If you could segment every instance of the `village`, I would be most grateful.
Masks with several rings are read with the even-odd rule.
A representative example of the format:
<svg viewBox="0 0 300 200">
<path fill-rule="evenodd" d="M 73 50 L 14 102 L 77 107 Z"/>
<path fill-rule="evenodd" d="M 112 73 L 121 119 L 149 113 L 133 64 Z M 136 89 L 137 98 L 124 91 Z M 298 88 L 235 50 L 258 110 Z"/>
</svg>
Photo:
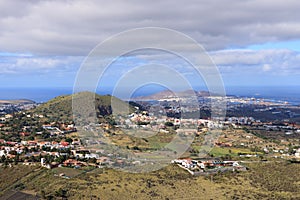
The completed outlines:
<svg viewBox="0 0 300 200">
<path fill-rule="evenodd" d="M 245 171 L 248 169 L 247 168 L 241 165 L 239 161 L 232 161 L 228 160 L 228 161 L 209 159 L 193 160 L 189 158 L 185 158 L 187 159 L 180 159 L 172 160 L 171 164 L 172 163 L 176 164 L 180 167 L 184 169 L 193 175 L 205 175 L 212 174 L 220 172 L 233 171 L 231 172 L 238 171 Z"/>
<path fill-rule="evenodd" d="M 87 125 L 78 131 L 74 121 L 61 121 L 53 120 L 45 113 L 34 113 L 26 111 L 32 108 L 31 104 L 17 112 L 3 114 L 0 118 L 0 129 L 1 133 L 0 146 L 0 164 L 7 166 L 20 163 L 27 165 L 40 165 L 46 168 L 65 167 L 78 168 L 90 167 L 99 168 L 103 167 L 136 165 L 141 163 L 129 159 L 117 152 L 113 153 L 99 148 L 93 149 L 87 148 L 86 144 L 105 146 L 106 142 L 105 137 L 113 137 L 132 131 L 143 134 L 148 132 L 161 133 L 165 136 L 184 135 L 191 135 L 195 138 L 189 150 L 182 155 L 182 159 L 170 160 L 193 174 L 204 174 L 230 170 L 246 170 L 240 163 L 244 159 L 255 160 L 273 159 L 300 160 L 300 145 L 297 136 L 300 132 L 300 125 L 290 122 L 286 122 L 277 124 L 271 121 L 265 121 L 249 116 L 229 116 L 223 119 L 213 120 L 207 117 L 200 119 L 179 118 L 182 109 L 192 113 L 196 108 L 179 108 L 174 101 L 168 102 L 166 99 L 152 105 L 151 110 L 140 110 L 136 106 L 136 111 L 126 116 L 117 115 L 113 117 L 113 122 L 104 122 Z M 222 132 L 214 142 L 214 146 L 209 153 L 205 161 L 197 156 L 201 148 L 204 136 L 215 130 L 219 130 Z M 99 131 L 102 137 L 89 141 L 82 137 L 81 131 L 93 131 Z M 281 135 L 280 139 L 276 138 L 267 139 L 260 137 L 264 131 L 269 134 L 276 133 L 276 137 Z M 143 148 L 127 145 L 126 148 L 134 152 L 144 151 Z M 230 98 L 233 103 L 238 102 L 234 98 Z M 242 104 L 250 102 L 243 100 Z M 261 101 L 255 101 L 260 105 Z M 144 149 L 152 149 L 150 146 Z"/>
<path fill-rule="evenodd" d="M 130 165 L 129 161 L 117 154 L 107 154 L 107 152 L 99 150 L 96 152 L 92 152 L 84 147 L 78 137 L 69 137 L 68 134 L 76 133 L 76 128 L 74 124 L 64 124 L 57 127 L 52 123 L 42 125 L 43 131 L 37 132 L 36 137 L 45 131 L 49 133 L 49 138 L 53 141 L 46 141 L 49 139 L 39 140 L 33 140 L 7 141 L 3 139 L 0 140 L 0 155 L 2 165 L 8 165 L 20 163 L 27 165 L 33 165 L 40 164 L 41 166 L 49 169 L 57 167 L 65 167 L 80 168 L 89 166 L 96 167 Z M 190 158 L 172 160 L 172 163 L 176 163 L 193 174 L 201 174 L 214 173 L 218 171 L 237 170 L 246 170 L 239 162 L 243 157 L 252 158 L 261 156 L 268 157 L 289 159 L 300 157 L 300 148 L 291 150 L 286 141 L 282 141 L 282 144 L 279 144 L 267 142 L 249 133 L 242 128 L 241 123 L 237 124 L 234 120 L 247 123 L 253 118 L 231 118 L 227 121 L 220 121 L 216 122 L 202 119 L 196 120 L 184 120 L 186 127 L 196 123 L 198 128 L 184 132 L 185 129 L 176 128 L 175 133 L 194 134 L 202 135 L 211 130 L 221 128 L 223 132 L 215 143 L 215 148 L 227 149 L 239 149 L 242 151 L 238 153 L 239 160 L 235 161 L 213 158 L 210 160 L 193 160 Z M 154 119 L 148 116 L 144 112 L 141 114 L 131 114 L 129 122 L 122 125 L 116 125 L 117 128 L 124 127 L 134 129 L 139 127 L 143 129 L 148 128 L 154 130 L 150 126 Z M 170 132 L 170 122 L 175 126 L 180 126 L 179 119 L 169 118 L 157 119 L 155 126 L 158 131 Z M 19 134 L 21 138 L 27 138 L 31 135 L 25 130 L 29 127 L 25 126 Z M 110 124 L 99 124 L 99 127 L 105 128 L 109 130 Z M 244 153 L 242 149 L 252 149 L 256 147 L 252 152 Z M 12 119 L 12 115 L 5 115 L 6 120 Z M 136 125 L 143 122 L 150 122 L 146 125 Z M 34 117 L 42 118 L 41 114 Z"/>
</svg>

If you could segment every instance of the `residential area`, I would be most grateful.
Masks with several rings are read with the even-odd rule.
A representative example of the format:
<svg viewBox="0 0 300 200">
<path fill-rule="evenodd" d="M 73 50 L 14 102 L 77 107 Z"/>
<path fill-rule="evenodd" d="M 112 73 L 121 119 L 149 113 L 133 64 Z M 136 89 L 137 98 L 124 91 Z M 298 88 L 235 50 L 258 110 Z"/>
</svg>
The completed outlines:
<svg viewBox="0 0 300 200">
<path fill-rule="evenodd" d="M 150 109 L 141 109 L 136 106 L 136 111 L 127 115 L 120 115 L 110 116 L 109 120 L 91 124 L 78 128 L 72 120 L 64 120 L 44 112 L 32 112 L 30 106 L 16 112 L 2 114 L 0 120 L 0 149 L 1 165 L 9 165 L 21 163 L 28 165 L 40 165 L 49 169 L 57 167 L 70 167 L 74 168 L 116 166 L 118 167 L 143 164 L 144 160 L 130 160 L 127 155 L 120 152 L 113 152 L 109 149 L 111 144 L 116 144 L 127 151 L 135 153 L 154 151 L 161 149 L 168 151 L 162 146 L 171 141 L 176 134 L 183 137 L 194 136 L 193 142 L 187 151 L 178 157 L 184 158 L 171 161 L 194 173 L 197 172 L 210 173 L 221 170 L 245 170 L 240 161 L 248 160 L 260 160 L 275 159 L 300 160 L 300 146 L 299 142 L 300 125 L 289 120 L 275 121 L 269 121 L 251 116 L 228 116 L 223 119 L 212 120 L 208 116 L 200 119 L 190 118 L 179 118 L 182 109 L 190 113 L 197 111 L 195 107 L 176 107 L 177 102 L 172 99 L 165 98 L 161 101 L 151 101 Z M 204 139 L 208 135 L 217 130 L 221 131 L 213 144 L 213 148 L 207 153 L 209 161 L 201 161 L 198 155 L 201 151 Z M 229 109 L 237 109 L 244 104 L 249 105 L 256 104 L 266 106 L 263 101 L 242 99 L 237 100 L 231 97 L 225 97 L 231 99 Z M 86 137 L 86 132 L 96 132 L 99 136 L 90 138 Z M 201 97 L 203 101 L 202 108 L 207 109 L 206 98 Z M 267 106 L 278 106 L 283 107 L 286 103 L 280 105 L 267 103 Z M 127 132 L 134 132 L 141 135 L 128 136 Z M 145 107 L 149 106 L 148 102 L 139 102 Z M 188 102 L 189 98 L 183 100 Z M 158 135 L 147 135 L 153 133 Z"/>
</svg>

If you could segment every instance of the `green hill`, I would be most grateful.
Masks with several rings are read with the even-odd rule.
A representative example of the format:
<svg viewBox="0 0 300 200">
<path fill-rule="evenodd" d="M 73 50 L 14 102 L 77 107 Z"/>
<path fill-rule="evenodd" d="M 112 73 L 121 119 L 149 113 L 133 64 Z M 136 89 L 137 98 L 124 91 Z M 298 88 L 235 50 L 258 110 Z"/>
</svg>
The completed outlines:
<svg viewBox="0 0 300 200">
<path fill-rule="evenodd" d="M 84 112 L 80 114 L 85 116 L 85 111 L 89 111 L 93 110 L 99 119 L 100 117 L 111 115 L 113 110 L 112 107 L 112 102 L 114 106 L 114 111 L 117 110 L 116 112 L 133 112 L 134 108 L 129 105 L 128 111 L 123 108 L 128 106 L 127 103 L 115 97 L 108 95 L 103 95 L 105 96 L 100 95 L 90 92 L 81 92 L 76 94 L 60 96 L 54 98 L 32 110 L 32 112 L 37 114 L 41 114 L 53 120 L 62 121 L 73 121 L 73 111 L 78 112 Z M 74 109 L 72 109 L 72 102 L 73 104 Z"/>
</svg>

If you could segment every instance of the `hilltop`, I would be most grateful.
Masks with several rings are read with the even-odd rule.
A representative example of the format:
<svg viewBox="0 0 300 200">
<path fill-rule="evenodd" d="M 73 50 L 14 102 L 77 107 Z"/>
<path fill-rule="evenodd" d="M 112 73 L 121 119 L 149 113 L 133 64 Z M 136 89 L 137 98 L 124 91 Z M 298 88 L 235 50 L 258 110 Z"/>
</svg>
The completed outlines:
<svg viewBox="0 0 300 200">
<path fill-rule="evenodd" d="M 83 107 L 88 106 L 94 106 L 98 117 L 108 116 L 112 114 L 112 107 L 111 103 L 113 102 L 118 105 L 122 105 L 126 106 L 127 103 L 115 97 L 108 95 L 100 95 L 90 92 L 82 92 L 69 95 L 65 95 L 56 97 L 43 104 L 32 110 L 32 112 L 38 114 L 42 114 L 48 117 L 54 118 L 60 121 L 64 121 L 66 120 L 71 121 L 73 116 L 72 103 L 73 100 L 77 102 L 81 102 Z M 93 105 L 86 105 L 89 98 L 93 98 Z M 135 109 L 130 105 L 128 110 L 132 111 Z"/>
</svg>

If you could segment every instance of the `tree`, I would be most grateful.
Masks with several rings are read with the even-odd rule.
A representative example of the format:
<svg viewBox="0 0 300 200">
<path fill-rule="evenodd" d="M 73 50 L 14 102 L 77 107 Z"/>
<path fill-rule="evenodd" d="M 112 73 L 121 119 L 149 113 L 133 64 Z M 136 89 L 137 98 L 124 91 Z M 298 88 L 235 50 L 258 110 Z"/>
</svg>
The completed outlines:
<svg viewBox="0 0 300 200">
<path fill-rule="evenodd" d="M 94 158 L 89 159 L 90 164 L 91 163 L 94 163 L 94 165 L 97 161 L 97 159 L 93 157 Z"/>
<path fill-rule="evenodd" d="M 65 156 L 60 156 L 54 160 L 57 161 L 55 162 L 62 163 L 66 160 L 67 160 L 67 157 Z"/>
<path fill-rule="evenodd" d="M 9 152 L 11 155 L 17 155 L 17 151 L 13 150 Z"/>
<path fill-rule="evenodd" d="M 175 125 L 171 122 L 165 122 L 165 126 L 169 126 L 170 127 Z"/>
<path fill-rule="evenodd" d="M 30 158 L 31 163 L 32 162 L 35 162 L 35 157 L 32 155 Z"/>
<path fill-rule="evenodd" d="M 14 159 L 14 164 L 17 165 L 19 161 L 19 154 L 17 154 Z"/>
<path fill-rule="evenodd" d="M 3 163 L 7 160 L 6 159 L 5 155 L 2 155 L 1 159 L 1 163 Z"/>
<path fill-rule="evenodd" d="M 28 140 L 34 140 L 35 139 L 33 135 L 32 135 L 28 137 Z"/>
<path fill-rule="evenodd" d="M 60 199 L 67 199 L 67 190 L 61 188 L 55 192 L 55 196 L 60 197 L 62 198 Z"/>
<path fill-rule="evenodd" d="M 9 163 L 9 160 L 7 158 L 4 162 L 4 166 L 7 167 Z"/>
<path fill-rule="evenodd" d="M 24 149 L 24 153 L 27 154 L 29 151 L 28 147 L 26 146 Z"/>
<path fill-rule="evenodd" d="M 73 140 L 72 138 L 68 138 L 64 140 L 70 144 L 74 141 Z"/>
</svg>

